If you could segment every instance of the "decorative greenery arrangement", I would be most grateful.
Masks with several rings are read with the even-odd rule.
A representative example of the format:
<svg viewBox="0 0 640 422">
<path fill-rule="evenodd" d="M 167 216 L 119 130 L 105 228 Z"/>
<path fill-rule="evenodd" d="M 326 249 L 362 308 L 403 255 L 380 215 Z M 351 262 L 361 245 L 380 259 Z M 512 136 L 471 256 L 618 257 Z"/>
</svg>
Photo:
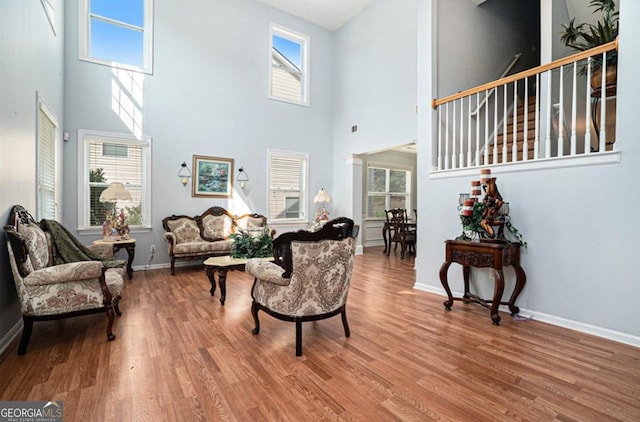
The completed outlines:
<svg viewBox="0 0 640 422">
<path fill-rule="evenodd" d="M 468 234 L 474 234 L 479 237 L 483 237 L 484 230 L 481 226 L 481 220 L 482 222 L 485 207 L 482 202 L 477 201 L 473 206 L 473 212 L 472 216 L 468 216 L 460 215 L 463 231 L 463 236 L 468 239 L 472 239 Z M 511 223 L 509 219 L 506 219 L 504 225 L 507 230 L 518 242 L 523 247 L 527 249 L 528 245 L 523 236 L 515 226 Z"/>
<path fill-rule="evenodd" d="M 473 206 L 473 212 L 472 216 L 468 216 L 460 215 L 464 236 L 470 237 L 465 233 L 482 233 L 483 230 L 480 223 L 483 217 L 484 209 L 484 204 L 481 202 L 475 202 Z"/>
<path fill-rule="evenodd" d="M 615 40 L 618 35 L 619 21 L 619 15 L 614 0 L 591 0 L 589 7 L 595 8 L 593 13 L 601 12 L 602 16 L 595 24 L 583 23 L 576 25 L 574 17 L 569 23 L 562 24 L 561 40 L 566 46 L 579 51 L 584 51 Z M 617 64 L 617 51 L 612 51 L 607 54 L 606 65 L 613 65 Z M 594 57 L 593 60 L 596 65 L 601 65 L 601 58 Z"/>
<path fill-rule="evenodd" d="M 269 229 L 265 228 L 260 235 L 254 235 L 246 231 L 241 231 L 230 236 L 233 240 L 233 243 L 231 247 L 231 256 L 234 258 L 243 258 L 268 257 L 273 255 L 273 241 L 270 235 Z"/>
</svg>

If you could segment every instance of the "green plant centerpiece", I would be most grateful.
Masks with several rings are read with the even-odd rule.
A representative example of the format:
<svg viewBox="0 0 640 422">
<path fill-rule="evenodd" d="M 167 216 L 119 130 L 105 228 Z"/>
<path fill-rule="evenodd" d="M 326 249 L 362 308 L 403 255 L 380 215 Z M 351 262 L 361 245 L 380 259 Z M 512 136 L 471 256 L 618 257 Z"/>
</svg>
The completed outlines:
<svg viewBox="0 0 640 422">
<path fill-rule="evenodd" d="M 239 232 L 231 234 L 231 238 L 233 241 L 230 255 L 234 258 L 250 258 L 269 257 L 273 255 L 273 240 L 271 236 L 269 228 L 264 228 L 261 232 L 241 230 Z"/>
<path fill-rule="evenodd" d="M 575 17 L 567 23 L 562 23 L 561 41 L 568 47 L 578 51 L 585 51 L 610 42 L 615 40 L 618 36 L 619 22 L 619 14 L 616 4 L 614 0 L 591 0 L 589 6 L 594 9 L 593 14 L 600 13 L 601 17 L 594 23 L 585 23 L 575 24 Z M 598 75 L 601 75 L 602 60 L 602 56 L 596 56 L 592 58 L 594 66 L 594 74 L 592 78 L 592 87 L 596 82 L 599 87 Z M 606 58 L 606 62 L 607 72 L 614 72 L 616 68 L 618 57 L 616 50 L 607 53 Z M 586 66 L 580 69 L 582 74 L 586 74 Z M 607 85 L 611 84 L 607 73 Z"/>
</svg>

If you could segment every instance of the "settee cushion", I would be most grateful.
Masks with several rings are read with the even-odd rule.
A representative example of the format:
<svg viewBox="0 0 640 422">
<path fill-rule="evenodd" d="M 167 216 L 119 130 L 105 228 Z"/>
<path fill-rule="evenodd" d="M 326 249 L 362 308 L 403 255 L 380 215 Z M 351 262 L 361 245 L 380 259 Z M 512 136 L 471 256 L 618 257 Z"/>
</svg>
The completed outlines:
<svg viewBox="0 0 640 422">
<path fill-rule="evenodd" d="M 207 214 L 202 217 L 203 234 L 205 238 L 213 240 L 226 239 L 232 234 L 234 220 L 225 214 L 217 216 L 215 215 Z"/>
<path fill-rule="evenodd" d="M 29 223 L 27 224 L 22 224 L 18 227 L 18 231 L 24 240 L 26 249 L 28 252 L 30 263 L 25 262 L 24 266 L 27 273 L 29 273 L 33 270 L 37 270 L 47 267 L 49 263 L 49 247 L 45 233 L 36 223 Z"/>
<path fill-rule="evenodd" d="M 170 220 L 166 222 L 168 227 L 175 236 L 176 244 L 195 242 L 204 242 L 200 235 L 200 231 L 196 221 L 187 217 L 174 220 Z"/>
<path fill-rule="evenodd" d="M 221 241 L 209 242 L 204 241 L 194 242 L 189 242 L 176 244 L 174 247 L 174 254 L 177 256 L 185 255 L 204 254 L 212 253 L 219 254 L 230 253 L 232 242 L 232 240 L 219 240 Z"/>
</svg>

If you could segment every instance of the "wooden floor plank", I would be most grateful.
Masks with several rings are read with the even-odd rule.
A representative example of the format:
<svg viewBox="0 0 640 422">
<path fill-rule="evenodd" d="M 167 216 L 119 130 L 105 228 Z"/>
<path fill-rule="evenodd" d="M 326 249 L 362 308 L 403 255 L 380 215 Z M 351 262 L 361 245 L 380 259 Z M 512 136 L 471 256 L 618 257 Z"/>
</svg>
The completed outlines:
<svg viewBox="0 0 640 422">
<path fill-rule="evenodd" d="M 535 321 L 518 322 L 503 313 L 501 327 L 493 326 L 485 307 L 457 302 L 450 311 L 443 310 L 444 297 L 412 289 L 415 279 L 413 258 L 386 257 L 380 248 L 370 248 L 357 258 L 347 307 L 351 338 L 345 338 L 340 317 L 303 324 L 303 356 L 295 357 L 295 326 L 260 312 L 261 334 L 252 335 L 253 321 L 250 311 L 252 278 L 238 271 L 228 273 L 226 305 L 220 306 L 218 290 L 213 298 L 209 293 L 210 285 L 202 267 L 180 267 L 172 277 L 168 269 L 140 271 L 125 286 L 121 307 L 123 314 L 114 324 L 115 342 L 105 341 L 105 315 L 91 315 L 67 320 L 35 323 L 27 355 L 17 356 L 17 338 L 0 357 L 0 400 L 63 400 L 65 421 L 105 420 L 140 421 L 164 420 L 173 421 L 430 421 L 639 421 L 640 413 L 640 349 Z"/>
</svg>

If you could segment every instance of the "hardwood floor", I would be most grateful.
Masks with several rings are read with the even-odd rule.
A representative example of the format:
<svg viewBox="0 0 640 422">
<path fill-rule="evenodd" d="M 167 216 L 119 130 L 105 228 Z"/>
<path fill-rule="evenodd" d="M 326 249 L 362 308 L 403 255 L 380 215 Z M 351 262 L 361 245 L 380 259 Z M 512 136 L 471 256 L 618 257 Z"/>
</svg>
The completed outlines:
<svg viewBox="0 0 640 422">
<path fill-rule="evenodd" d="M 502 326 L 492 326 L 486 308 L 457 302 L 449 313 L 443 309 L 443 297 L 411 289 L 414 282 L 413 259 L 386 257 L 378 247 L 357 256 L 347 309 L 352 336 L 346 340 L 339 317 L 303 324 L 303 357 L 295 357 L 295 326 L 261 313 L 261 334 L 251 335 L 250 290 L 253 280 L 243 272 L 228 273 L 226 306 L 208 294 L 210 286 L 202 267 L 178 268 L 176 276 L 171 276 L 168 269 L 135 272 L 132 282 L 127 281 L 121 305 L 123 315 L 114 323 L 115 342 L 106 342 L 104 315 L 96 315 L 35 324 L 27 355 L 16 356 L 18 339 L 0 357 L 0 400 L 63 400 L 65 421 L 218 421 L 314 421 L 347 420 L 370 421 L 522 421 L 640 421 L 640 349 L 534 321 L 519 322 L 502 313 Z M 458 278 L 451 269 L 452 284 Z"/>
</svg>

